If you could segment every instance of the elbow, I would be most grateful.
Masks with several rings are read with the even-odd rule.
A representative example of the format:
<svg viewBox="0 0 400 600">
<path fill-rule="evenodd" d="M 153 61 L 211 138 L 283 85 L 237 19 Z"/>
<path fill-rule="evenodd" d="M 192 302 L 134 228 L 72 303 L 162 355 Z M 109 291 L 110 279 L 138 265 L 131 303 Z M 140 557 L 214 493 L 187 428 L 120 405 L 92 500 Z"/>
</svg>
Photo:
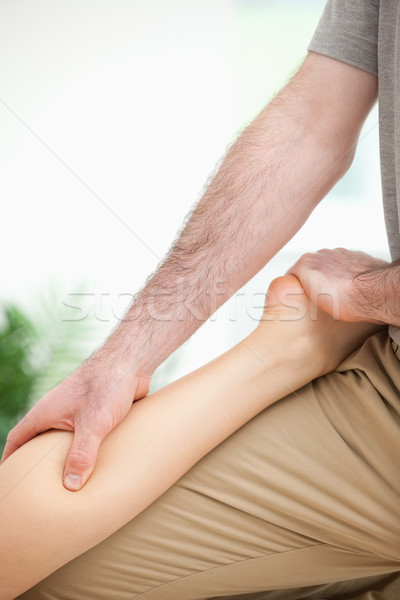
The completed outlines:
<svg viewBox="0 0 400 600">
<path fill-rule="evenodd" d="M 355 155 L 358 140 L 352 143 L 351 142 L 346 145 L 339 150 L 335 162 L 334 169 L 336 173 L 337 181 L 339 181 L 347 172 L 350 168 L 353 162 Z"/>
<path fill-rule="evenodd" d="M 357 144 L 357 140 L 346 140 L 339 144 L 337 139 L 324 138 L 322 142 L 320 137 L 319 141 L 314 139 L 312 146 L 313 163 L 315 167 L 314 172 L 314 190 L 316 203 L 323 199 L 326 195 L 347 172 L 350 168 L 354 160 Z"/>
</svg>

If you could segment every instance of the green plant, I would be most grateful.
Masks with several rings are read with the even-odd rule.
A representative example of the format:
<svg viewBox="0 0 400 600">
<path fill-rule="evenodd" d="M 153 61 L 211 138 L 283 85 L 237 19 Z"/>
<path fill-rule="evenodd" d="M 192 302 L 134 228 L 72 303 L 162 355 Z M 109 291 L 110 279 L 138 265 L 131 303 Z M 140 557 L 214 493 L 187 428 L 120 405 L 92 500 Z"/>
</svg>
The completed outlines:
<svg viewBox="0 0 400 600">
<path fill-rule="evenodd" d="M 37 341 L 37 333 L 32 323 L 20 309 L 11 305 L 4 308 L 3 323 L 0 329 L 0 446 L 2 450 L 9 429 L 16 423 L 21 415 L 25 413 L 28 407 L 30 395 L 38 375 L 37 369 L 32 362 L 32 347 Z"/>
</svg>

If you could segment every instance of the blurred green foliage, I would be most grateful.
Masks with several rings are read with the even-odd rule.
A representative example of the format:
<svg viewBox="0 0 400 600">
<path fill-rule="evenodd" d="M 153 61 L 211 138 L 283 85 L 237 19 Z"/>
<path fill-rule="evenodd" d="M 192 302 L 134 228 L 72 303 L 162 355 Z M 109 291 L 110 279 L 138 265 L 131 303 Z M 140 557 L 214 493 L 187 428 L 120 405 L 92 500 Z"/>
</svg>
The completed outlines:
<svg viewBox="0 0 400 600">
<path fill-rule="evenodd" d="M 26 412 L 33 387 L 38 375 L 38 368 L 33 364 L 31 350 L 37 340 L 37 333 L 32 323 L 22 311 L 15 306 L 10 305 L 3 309 L 3 322 L 0 328 L 0 446 L 2 450 L 8 432 L 18 420 L 20 416 Z"/>
</svg>

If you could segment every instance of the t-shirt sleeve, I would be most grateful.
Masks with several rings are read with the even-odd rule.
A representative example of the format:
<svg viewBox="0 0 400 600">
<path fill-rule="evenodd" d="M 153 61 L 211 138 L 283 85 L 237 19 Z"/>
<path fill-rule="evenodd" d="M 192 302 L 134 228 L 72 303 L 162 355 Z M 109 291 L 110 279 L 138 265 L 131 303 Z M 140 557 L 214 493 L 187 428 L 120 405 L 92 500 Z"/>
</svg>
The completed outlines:
<svg viewBox="0 0 400 600">
<path fill-rule="evenodd" d="M 331 57 L 374 74 L 378 73 L 377 49 L 379 17 L 379 0 L 328 0 L 316 30 L 307 50 Z"/>
</svg>

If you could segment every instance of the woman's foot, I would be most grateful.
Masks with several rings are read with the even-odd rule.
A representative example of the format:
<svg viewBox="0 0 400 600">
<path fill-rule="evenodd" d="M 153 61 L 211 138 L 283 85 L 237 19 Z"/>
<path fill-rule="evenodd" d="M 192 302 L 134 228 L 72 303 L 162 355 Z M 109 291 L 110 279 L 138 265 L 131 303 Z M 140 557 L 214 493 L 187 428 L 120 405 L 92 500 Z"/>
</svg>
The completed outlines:
<svg viewBox="0 0 400 600">
<path fill-rule="evenodd" d="M 336 320 L 316 306 L 306 295 L 298 279 L 293 276 L 283 276 L 272 281 L 267 292 L 265 302 L 265 309 L 257 329 L 253 332 L 258 344 L 263 343 L 270 348 L 272 342 L 275 352 L 284 359 L 293 361 L 296 365 L 300 361 L 306 369 L 311 368 L 315 374 L 312 378 L 325 374 L 335 369 L 347 356 L 361 345 L 366 338 L 383 328 L 369 323 L 349 323 Z"/>
</svg>

